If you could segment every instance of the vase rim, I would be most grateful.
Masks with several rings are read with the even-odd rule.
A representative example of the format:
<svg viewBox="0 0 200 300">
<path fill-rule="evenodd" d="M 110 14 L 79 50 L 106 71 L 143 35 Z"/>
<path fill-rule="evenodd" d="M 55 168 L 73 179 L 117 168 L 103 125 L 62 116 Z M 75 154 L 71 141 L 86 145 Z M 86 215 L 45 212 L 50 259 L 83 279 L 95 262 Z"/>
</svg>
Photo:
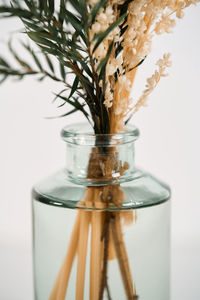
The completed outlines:
<svg viewBox="0 0 200 300">
<path fill-rule="evenodd" d="M 124 131 L 116 134 L 96 134 L 94 133 L 92 128 L 89 124 L 85 123 L 75 123 L 77 124 L 68 125 L 63 128 L 61 132 L 61 136 L 64 141 L 68 143 L 82 145 L 96 145 L 97 141 L 97 137 L 98 139 L 98 145 L 104 146 L 112 146 L 117 144 L 121 144 L 128 143 L 135 141 L 139 136 L 139 131 L 137 127 L 133 125 L 130 125 L 126 126 Z"/>
</svg>

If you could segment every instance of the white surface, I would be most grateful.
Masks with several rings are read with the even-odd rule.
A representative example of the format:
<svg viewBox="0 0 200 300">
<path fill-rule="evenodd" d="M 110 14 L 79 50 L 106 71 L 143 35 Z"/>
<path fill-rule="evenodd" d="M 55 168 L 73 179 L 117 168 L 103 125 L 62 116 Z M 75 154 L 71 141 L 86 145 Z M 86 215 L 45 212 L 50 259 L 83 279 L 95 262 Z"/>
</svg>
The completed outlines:
<svg viewBox="0 0 200 300">
<path fill-rule="evenodd" d="M 199 134 L 200 126 L 200 98 L 199 94 L 200 76 L 200 5 L 187 11 L 185 19 L 180 21 L 174 31 L 174 35 L 166 35 L 155 39 L 152 54 L 140 68 L 133 96 L 139 94 L 145 82 L 144 78 L 150 76 L 154 70 L 153 63 L 165 52 L 172 52 L 173 66 L 170 71 L 170 77 L 163 79 L 159 86 L 149 99 L 149 107 L 141 110 L 135 117 L 134 123 L 140 128 L 141 136 L 137 143 L 136 150 L 136 161 L 138 165 L 148 170 L 170 184 L 173 193 L 172 210 L 172 300 L 200 300 L 200 288 L 199 284 L 200 272 L 200 214 L 199 178 L 200 162 L 199 156 L 200 150 Z M 66 121 L 61 119 L 55 120 L 46 120 L 42 117 L 49 115 L 55 115 L 55 107 L 51 106 L 52 92 L 60 91 L 60 86 L 47 80 L 42 84 L 30 79 L 17 83 L 9 81 L 0 87 L 0 188 L 1 192 L 0 205 L 0 300 L 32 300 L 31 265 L 31 213 L 30 194 L 31 186 L 49 173 L 63 165 L 65 157 L 65 148 L 59 137 L 59 132 L 64 123 L 74 122 L 82 117 L 75 115 Z M 17 28 L 19 23 L 14 20 L 6 20 L 0 22 L 0 40 L 6 39 L 7 32 Z M 5 48 L 0 44 L 0 53 L 5 53 Z"/>
</svg>

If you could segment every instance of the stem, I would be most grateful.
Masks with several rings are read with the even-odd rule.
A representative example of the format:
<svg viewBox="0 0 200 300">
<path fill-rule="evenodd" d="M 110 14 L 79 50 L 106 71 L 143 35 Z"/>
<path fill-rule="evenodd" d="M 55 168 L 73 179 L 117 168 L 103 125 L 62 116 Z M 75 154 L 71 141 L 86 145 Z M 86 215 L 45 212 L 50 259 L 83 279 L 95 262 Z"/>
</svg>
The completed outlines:
<svg viewBox="0 0 200 300">
<path fill-rule="evenodd" d="M 123 239 L 123 235 L 122 233 L 120 215 L 119 213 L 114 213 L 116 214 L 112 214 L 111 221 L 111 226 L 113 239 L 117 256 L 120 269 L 127 297 L 128 300 L 133 300 L 133 297 L 136 296 L 136 292 L 132 282 L 132 277 L 129 265 L 127 252 L 125 246 Z"/>
<path fill-rule="evenodd" d="M 78 240 L 80 225 L 80 212 L 78 212 L 78 214 L 76 218 L 76 220 L 73 231 L 72 232 L 70 241 L 67 253 L 61 268 L 57 277 L 56 280 L 54 287 L 49 298 L 49 300 L 54 300 L 58 299 L 60 300 L 65 299 L 66 292 L 69 278 L 73 262 L 75 257 L 78 244 Z"/>
<path fill-rule="evenodd" d="M 111 228 L 109 228 L 110 232 L 109 234 L 110 234 L 109 244 L 108 253 L 108 260 L 113 260 L 116 256 L 115 252 L 113 239 L 112 237 Z"/>
<path fill-rule="evenodd" d="M 56 300 L 57 298 L 58 291 L 59 287 L 59 285 L 63 271 L 63 270 L 65 266 L 65 261 L 60 269 L 58 274 L 53 288 L 50 295 L 49 300 Z"/>
<path fill-rule="evenodd" d="M 101 238 L 101 229 L 102 213 L 97 211 L 93 211 L 92 214 L 92 219 L 91 226 L 92 224 L 91 233 L 91 242 L 90 263 L 90 300 L 98 300 L 99 288 L 100 279 L 101 271 L 101 249 L 102 245 Z"/>
<path fill-rule="evenodd" d="M 111 297 L 111 296 L 108 284 L 106 282 L 106 288 L 108 299 L 108 300 L 112 300 Z"/>
<path fill-rule="evenodd" d="M 76 300 L 84 300 L 84 286 L 86 274 L 86 269 L 87 247 L 90 221 L 91 223 L 91 241 L 90 264 L 90 300 L 103 300 L 105 288 L 108 295 L 108 299 L 112 300 L 108 286 L 107 269 L 108 271 L 108 260 L 117 257 L 127 297 L 128 300 L 136 300 L 136 294 L 132 282 L 132 278 L 122 232 L 121 223 L 122 212 L 112 212 L 106 211 L 112 203 L 120 207 L 120 203 L 124 202 L 124 194 L 118 185 L 106 185 L 108 186 L 92 187 L 86 188 L 85 194 L 80 204 L 83 207 L 101 210 L 92 212 L 82 209 L 79 213 L 80 221 L 78 231 L 72 234 L 77 242 L 74 253 L 78 247 L 78 254 L 76 290 Z M 90 159 L 88 169 L 88 178 L 98 178 L 102 176 L 108 177 L 112 176 L 110 173 L 113 168 L 113 162 L 116 158 L 111 159 L 111 154 L 105 159 L 104 155 L 93 150 Z M 64 271 L 60 271 L 52 294 L 55 295 L 58 288 L 58 283 L 65 280 L 63 291 L 63 299 L 58 295 L 48 300 L 64 300 L 66 296 L 66 290 L 71 269 L 67 264 L 63 264 Z M 126 223 L 132 223 L 132 215 L 127 212 L 123 216 L 129 221 Z M 100 162 L 105 166 L 105 175 L 102 169 Z M 71 264 L 72 267 L 74 258 L 72 259 Z M 113 150 L 110 149 L 110 154 Z"/>
<path fill-rule="evenodd" d="M 107 283 L 107 275 L 108 259 L 108 255 L 109 237 L 109 229 L 110 217 L 110 213 L 108 212 L 106 212 L 105 217 L 104 232 L 104 237 L 103 235 L 104 243 L 104 248 L 103 261 L 103 265 L 101 281 L 100 288 L 99 296 L 99 300 L 102 300 L 103 298 L 103 293 L 105 288 L 108 284 Z"/>
<path fill-rule="evenodd" d="M 83 210 L 79 213 L 81 214 L 80 221 L 80 230 L 79 234 L 78 253 L 78 257 L 77 272 L 76 291 L 76 300 L 83 300 L 84 296 L 84 288 L 85 274 L 85 270 L 87 253 L 88 233 L 89 229 L 90 219 L 91 213 Z"/>
</svg>

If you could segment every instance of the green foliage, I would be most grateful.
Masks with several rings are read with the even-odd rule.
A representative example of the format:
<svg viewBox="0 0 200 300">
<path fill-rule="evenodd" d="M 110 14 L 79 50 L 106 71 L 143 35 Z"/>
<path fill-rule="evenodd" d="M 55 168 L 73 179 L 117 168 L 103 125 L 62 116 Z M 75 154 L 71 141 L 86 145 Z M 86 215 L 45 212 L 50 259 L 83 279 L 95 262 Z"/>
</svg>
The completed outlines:
<svg viewBox="0 0 200 300">
<path fill-rule="evenodd" d="M 65 89 L 56 95 L 56 99 L 61 99 L 63 102 L 62 107 L 66 102 L 74 108 L 63 115 L 63 117 L 80 110 L 91 123 L 92 119 L 94 129 L 96 133 L 109 133 L 109 119 L 108 112 L 104 105 L 106 84 L 105 80 L 106 66 L 113 46 L 118 52 L 121 46 L 111 43 L 106 56 L 99 64 L 97 70 L 94 69 L 95 61 L 90 50 L 91 42 L 89 39 L 89 29 L 95 21 L 95 19 L 100 9 L 104 8 L 109 0 L 101 0 L 92 8 L 88 5 L 86 0 L 60 0 L 59 10 L 57 12 L 54 0 L 11 0 L 11 4 L 7 6 L 2 4 L 0 7 L 0 18 L 19 17 L 23 23 L 25 29 L 25 33 L 30 40 L 37 45 L 39 51 L 36 52 L 28 43 L 21 43 L 22 47 L 29 53 L 33 66 L 18 55 L 10 42 L 8 46 L 11 54 L 17 63 L 18 68 L 13 67 L 7 62 L 5 58 L 0 57 L 0 83 L 12 76 L 20 80 L 29 75 L 35 75 L 41 81 L 47 77 L 64 84 Z M 94 36 L 95 45 L 93 49 L 93 53 L 113 29 L 126 19 L 129 0 L 125 6 L 120 7 L 120 16 L 106 31 Z M 67 73 L 75 74 L 72 85 L 67 82 Z M 73 13 L 68 8 L 69 3 L 73 8 Z M 101 79 L 103 82 L 103 87 L 99 87 Z M 44 58 L 46 63 L 44 68 Z M 63 93 L 67 94 L 64 97 Z"/>
</svg>

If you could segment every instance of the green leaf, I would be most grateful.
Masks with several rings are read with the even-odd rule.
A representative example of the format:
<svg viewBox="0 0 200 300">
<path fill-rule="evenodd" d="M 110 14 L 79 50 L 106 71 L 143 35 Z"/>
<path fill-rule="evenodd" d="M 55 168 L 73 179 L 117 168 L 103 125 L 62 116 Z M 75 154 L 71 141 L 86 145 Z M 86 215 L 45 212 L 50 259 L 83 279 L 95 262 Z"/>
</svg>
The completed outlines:
<svg viewBox="0 0 200 300">
<path fill-rule="evenodd" d="M 93 40 L 97 40 L 97 41 L 93 49 L 93 54 L 95 51 L 101 43 L 110 33 L 113 30 L 119 25 L 126 16 L 127 15 L 126 13 L 124 14 L 120 17 L 112 24 L 108 27 L 105 31 L 95 35 L 93 39 Z"/>
<path fill-rule="evenodd" d="M 80 8 L 82 12 L 82 15 L 84 15 L 84 14 L 87 10 L 87 0 L 78 0 Z"/>
<path fill-rule="evenodd" d="M 0 13 L 5 14 L 3 17 L 17 17 L 25 19 L 30 19 L 34 17 L 34 15 L 29 11 L 21 8 L 5 6 L 0 6 Z"/>
<path fill-rule="evenodd" d="M 41 12 L 44 11 L 45 13 L 46 15 L 47 13 L 47 8 L 48 8 L 47 4 L 47 0 L 39 0 L 39 8 Z"/>
<path fill-rule="evenodd" d="M 69 57 L 73 60 L 75 64 L 78 62 L 80 63 L 83 70 L 84 71 L 85 71 L 92 79 L 93 75 L 87 63 L 88 62 L 85 62 L 83 58 L 80 57 L 80 55 L 77 55 L 80 53 L 72 52 Z"/>
<path fill-rule="evenodd" d="M 73 83 L 70 95 L 69 94 L 69 98 L 71 98 L 75 92 L 78 86 L 79 82 L 79 76 L 76 76 Z"/>
<path fill-rule="evenodd" d="M 79 1 L 77 0 L 68 0 L 69 2 L 76 11 L 81 15 L 83 14 L 83 7 L 81 6 Z"/>
<path fill-rule="evenodd" d="M 60 73 L 62 77 L 62 78 L 64 82 L 66 78 L 66 74 L 65 70 L 64 65 L 61 61 L 60 63 Z"/>
<path fill-rule="evenodd" d="M 23 20 L 23 22 L 26 28 L 29 29 L 30 29 L 36 32 L 40 32 L 44 31 L 44 29 L 40 23 L 39 22 L 35 22 L 31 21 Z"/>
<path fill-rule="evenodd" d="M 53 49 L 40 45 L 39 46 L 42 50 L 42 52 L 50 54 L 56 57 L 57 57 L 58 53 L 57 50 Z"/>
<path fill-rule="evenodd" d="M 45 74 L 49 77 L 55 81 L 59 82 L 61 81 L 63 80 L 61 80 L 55 76 L 46 71 L 45 70 Z"/>
<path fill-rule="evenodd" d="M 36 70 L 24 68 L 29 65 L 20 57 L 20 52 L 15 53 L 15 57 L 23 68 L 17 69 L 12 69 L 5 59 L 0 60 L 0 67 L 1 81 L 6 80 L 7 77 L 13 76 L 20 80 L 27 75 L 40 75 L 36 77 L 40 81 L 47 77 L 59 82 L 64 82 L 64 87 L 69 87 L 66 81 L 66 75 L 70 72 L 75 75 L 73 81 L 72 86 L 64 101 L 72 106 L 72 110 L 67 112 L 65 116 L 77 110 L 81 111 L 89 120 L 89 115 L 86 108 L 85 110 L 83 105 L 87 105 L 89 109 L 97 130 L 101 125 L 102 131 L 106 131 L 106 123 L 104 126 L 102 120 L 108 120 L 108 115 L 106 109 L 102 104 L 104 99 L 104 90 L 99 89 L 98 93 L 94 92 L 97 85 L 98 87 L 99 76 L 92 68 L 89 55 L 88 46 L 89 48 L 88 31 L 89 27 L 95 20 L 101 8 L 105 7 L 108 0 L 97 0 L 97 4 L 91 8 L 86 0 L 23 0 L 8 0 L 12 3 L 8 5 L 0 5 L 0 17 L 11 17 L 15 16 L 19 17 L 24 24 L 26 33 L 31 40 L 39 46 L 40 51 L 39 55 L 29 45 L 23 45 L 30 54 Z M 99 65 L 98 71 L 102 74 L 102 78 L 105 78 L 106 65 L 111 51 L 111 47 L 105 59 Z M 106 36 L 117 25 L 113 23 L 106 33 L 101 33 L 101 35 L 95 36 L 95 41 L 96 47 Z M 50 55 L 53 55 L 57 60 L 61 76 L 56 74 L 56 61 L 52 60 Z M 67 9 L 69 3 L 74 8 L 73 13 Z M 43 62 L 40 58 L 45 58 L 46 68 L 43 70 Z M 55 4 L 60 4 L 60 8 L 58 8 L 58 12 L 55 11 Z M 57 97 L 59 98 L 66 94 L 62 93 Z M 101 109 L 104 113 L 101 121 Z"/>
<path fill-rule="evenodd" d="M 4 75 L 0 81 L 0 85 L 1 84 L 7 79 L 8 75 Z"/>
<path fill-rule="evenodd" d="M 34 11 L 35 13 L 36 9 L 35 2 L 31 0 L 24 0 L 25 4 L 26 4 L 30 11 Z"/>
<path fill-rule="evenodd" d="M 30 47 L 30 46 L 23 43 L 21 43 L 23 46 L 30 54 L 34 60 L 34 61 L 40 70 L 43 71 L 43 69 L 42 65 L 39 60 L 35 53 L 34 52 Z"/>
<path fill-rule="evenodd" d="M 125 125 L 127 125 L 129 121 L 130 121 L 134 114 L 134 113 L 133 111 L 125 122 Z"/>
<path fill-rule="evenodd" d="M 34 71 L 26 72 L 21 72 L 17 70 L 9 69 L 0 68 L 0 74 L 7 75 L 17 76 L 21 76 L 30 75 L 37 74 L 39 73 Z"/>
<path fill-rule="evenodd" d="M 1 57 L 0 58 L 0 65 L 4 66 L 5 67 L 10 68 L 10 65 L 5 61 L 6 60 Z"/>
<path fill-rule="evenodd" d="M 17 62 L 24 68 L 26 68 L 30 70 L 31 68 L 29 64 L 20 58 L 12 47 L 11 40 L 8 44 L 9 49 L 11 53 Z"/>
<path fill-rule="evenodd" d="M 64 114 L 58 116 L 52 117 L 48 117 L 45 119 L 53 119 L 65 117 L 69 115 L 78 111 L 79 110 L 75 108 L 70 111 Z"/>
<path fill-rule="evenodd" d="M 84 104 L 80 104 L 79 101 L 75 98 L 72 99 L 75 101 L 72 101 L 68 98 L 66 98 L 62 96 L 57 94 L 56 96 L 61 99 L 63 100 L 74 107 L 78 110 L 80 110 L 88 119 L 88 113 L 84 110 L 83 106 L 84 108 Z"/>
<path fill-rule="evenodd" d="M 144 61 L 145 61 L 146 57 L 143 59 L 137 64 L 132 68 L 127 71 L 129 72 L 141 65 Z"/>
<path fill-rule="evenodd" d="M 29 31 L 31 32 L 27 32 L 27 33 L 30 38 L 31 39 L 36 43 L 40 45 L 40 44 L 43 45 L 47 46 L 53 49 L 59 49 L 57 45 L 50 41 L 41 37 L 40 34 L 41 33 L 35 32 Z"/>
<path fill-rule="evenodd" d="M 48 0 L 49 12 L 51 14 L 55 13 L 54 12 L 55 6 L 54 0 Z"/>
<path fill-rule="evenodd" d="M 48 55 L 45 53 L 43 53 L 47 62 L 47 63 L 49 67 L 52 72 L 53 74 L 54 72 L 54 67 L 52 62 Z"/>
<path fill-rule="evenodd" d="M 32 53 L 32 55 L 36 64 L 41 71 L 43 71 L 43 68 L 39 60 L 35 54 L 33 50 Z"/>
<path fill-rule="evenodd" d="M 66 9 L 64 10 L 66 22 L 71 24 L 77 32 L 81 32 L 82 31 L 81 20 L 76 16 L 68 10 Z"/>
<path fill-rule="evenodd" d="M 64 0 L 60 0 L 60 5 L 59 20 L 60 24 L 63 24 L 64 20 L 64 16 L 65 16 L 64 12 L 66 8 L 66 1 Z"/>
<path fill-rule="evenodd" d="M 41 76 L 38 80 L 39 81 L 41 82 L 42 81 L 46 78 L 46 75 Z"/>
<path fill-rule="evenodd" d="M 87 42 L 86 39 L 86 37 L 84 33 L 83 32 L 83 25 L 81 21 L 81 19 L 80 19 L 68 10 L 66 9 L 64 9 L 65 19 L 66 23 L 68 23 L 73 26 L 73 27 L 77 32 L 83 40 L 85 44 Z"/>
<path fill-rule="evenodd" d="M 59 43 L 63 41 L 56 35 L 57 36 L 50 34 L 48 31 L 44 30 L 40 30 L 42 31 L 38 31 L 33 34 L 37 35 L 37 38 L 43 38 L 49 40 L 55 41 Z"/>
<path fill-rule="evenodd" d="M 64 92 L 68 90 L 66 88 L 64 89 L 58 94 L 56 94 L 56 96 L 53 100 L 52 102 L 55 102 L 58 97 Z"/>
<path fill-rule="evenodd" d="M 0 74 L 5 75 L 14 75 L 12 76 L 20 75 L 19 71 L 9 69 L 1 68 L 0 66 Z"/>
<path fill-rule="evenodd" d="M 63 102 L 63 103 L 57 106 L 57 108 L 60 108 L 64 106 L 65 104 L 66 106 L 66 102 Z"/>
</svg>

